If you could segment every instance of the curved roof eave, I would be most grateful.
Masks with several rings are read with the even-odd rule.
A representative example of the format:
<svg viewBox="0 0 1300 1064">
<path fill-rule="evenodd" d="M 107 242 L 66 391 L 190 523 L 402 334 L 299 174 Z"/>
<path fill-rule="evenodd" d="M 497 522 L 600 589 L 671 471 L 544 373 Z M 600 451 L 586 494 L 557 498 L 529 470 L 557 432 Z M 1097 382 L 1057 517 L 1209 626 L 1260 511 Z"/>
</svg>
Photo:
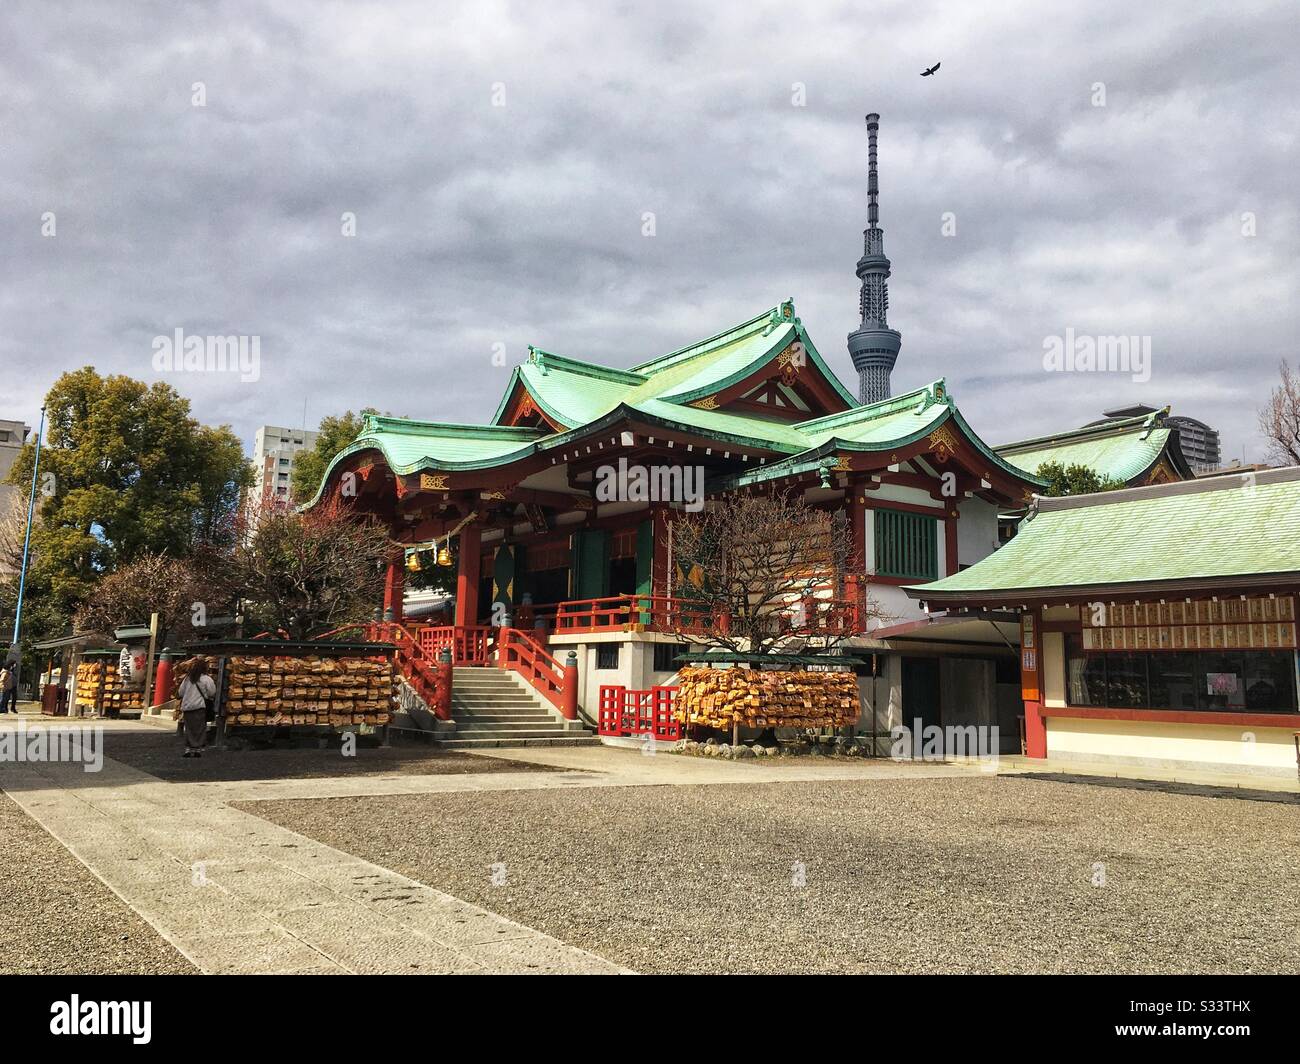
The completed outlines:
<svg viewBox="0 0 1300 1064">
<path fill-rule="evenodd" d="M 656 397 L 663 401 L 683 405 L 709 396 L 724 390 L 745 379 L 768 364 L 789 346 L 789 337 L 780 329 L 773 331 L 773 341 L 763 353 L 742 367 L 723 378 L 683 391 L 667 391 Z M 850 409 L 859 405 L 820 355 L 800 320 L 796 319 L 788 323 L 814 365 Z"/>
<path fill-rule="evenodd" d="M 301 505 L 298 510 L 310 509 L 318 503 L 336 468 L 350 456 L 369 450 L 374 450 L 380 453 L 388 466 L 395 474 L 406 475 L 427 470 L 438 470 L 447 472 L 468 471 L 491 468 L 512 463 L 535 453 L 541 440 L 535 440 L 518 449 L 490 458 L 461 461 L 442 460 L 426 455 L 411 462 L 401 463 L 394 461 L 389 451 L 384 445 L 381 437 L 367 436 L 358 439 L 337 454 L 326 469 L 316 493 L 310 501 Z"/>
<path fill-rule="evenodd" d="M 602 431 L 621 421 L 640 421 L 688 433 L 698 434 L 720 442 L 731 443 L 757 450 L 780 451 L 784 449 L 780 444 L 743 435 L 676 421 L 638 408 L 626 403 L 621 403 L 606 414 L 596 420 L 574 428 L 564 433 L 552 435 L 536 442 L 537 450 L 548 450 L 567 445 L 591 433 Z"/>
<path fill-rule="evenodd" d="M 769 463 L 759 469 L 746 471 L 721 482 L 723 487 L 730 483 L 741 484 L 750 479 L 759 480 L 784 475 L 793 475 L 815 467 L 829 455 L 839 452 L 876 453 L 905 447 L 934 432 L 937 428 L 951 420 L 956 422 L 963 434 L 978 450 L 1001 470 L 1017 480 L 1040 487 L 1047 487 L 1047 481 L 1010 465 L 995 455 L 971 429 L 956 407 L 946 400 L 947 413 L 912 432 L 889 440 L 870 442 L 847 440 L 834 435 L 818 445 L 775 462 Z"/>
</svg>

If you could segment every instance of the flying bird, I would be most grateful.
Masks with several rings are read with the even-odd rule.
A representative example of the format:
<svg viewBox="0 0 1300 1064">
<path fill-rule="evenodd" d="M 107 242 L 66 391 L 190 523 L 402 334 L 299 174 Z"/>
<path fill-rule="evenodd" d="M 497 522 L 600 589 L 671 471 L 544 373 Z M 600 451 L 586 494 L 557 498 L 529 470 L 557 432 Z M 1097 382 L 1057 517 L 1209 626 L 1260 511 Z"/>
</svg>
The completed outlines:
<svg viewBox="0 0 1300 1064">
<path fill-rule="evenodd" d="M 937 62 L 931 67 L 922 72 L 920 76 L 931 76 L 939 69 L 941 64 Z"/>
</svg>

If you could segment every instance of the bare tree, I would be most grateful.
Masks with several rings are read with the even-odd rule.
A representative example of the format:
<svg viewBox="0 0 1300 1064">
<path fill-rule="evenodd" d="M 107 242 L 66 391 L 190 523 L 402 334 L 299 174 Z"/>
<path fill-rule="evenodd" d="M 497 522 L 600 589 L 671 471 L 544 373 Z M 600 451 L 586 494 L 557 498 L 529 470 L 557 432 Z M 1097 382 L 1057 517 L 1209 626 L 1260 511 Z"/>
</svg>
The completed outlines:
<svg viewBox="0 0 1300 1064">
<path fill-rule="evenodd" d="M 1300 373 L 1293 371 L 1287 361 L 1283 360 L 1280 366 L 1281 382 L 1272 392 L 1267 403 L 1259 412 L 1259 428 L 1268 441 L 1268 457 L 1285 465 L 1300 465 Z"/>
<path fill-rule="evenodd" d="M 159 616 L 159 646 L 165 646 L 172 640 L 191 639 L 207 634 L 209 615 L 216 620 L 220 607 L 212 600 L 211 587 L 195 561 L 150 552 L 104 577 L 87 602 L 74 616 L 74 630 L 81 632 L 111 633 L 115 628 L 133 624 L 147 624 L 155 611 Z"/>
<path fill-rule="evenodd" d="M 325 501 L 305 513 L 273 507 L 259 512 L 242 511 L 231 550 L 211 560 L 207 567 L 215 587 L 228 598 L 242 600 L 244 613 L 253 630 L 265 629 L 302 640 L 334 628 L 367 619 L 382 594 L 385 563 L 394 548 L 383 526 L 353 514 L 342 501 Z"/>
<path fill-rule="evenodd" d="M 24 492 L 16 491 L 5 492 L 5 496 L 0 503 L 0 576 L 18 573 L 21 567 L 26 526 L 27 510 L 27 500 Z"/>
<path fill-rule="evenodd" d="M 673 539 L 675 608 L 670 612 L 669 625 L 675 633 L 707 646 L 736 653 L 764 654 L 812 642 L 819 648 L 830 648 L 865 628 L 867 619 L 878 612 L 863 591 L 862 559 L 854 556 L 845 514 L 815 509 L 797 492 L 728 496 L 696 514 L 680 514 L 673 524 Z"/>
</svg>

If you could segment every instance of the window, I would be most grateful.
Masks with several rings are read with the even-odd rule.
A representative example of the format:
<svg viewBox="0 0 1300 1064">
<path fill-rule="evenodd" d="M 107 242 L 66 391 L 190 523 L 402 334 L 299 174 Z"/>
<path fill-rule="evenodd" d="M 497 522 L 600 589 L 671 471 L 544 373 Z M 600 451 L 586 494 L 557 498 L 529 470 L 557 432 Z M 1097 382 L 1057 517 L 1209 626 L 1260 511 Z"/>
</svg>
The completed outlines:
<svg viewBox="0 0 1300 1064">
<path fill-rule="evenodd" d="M 654 643 L 653 671 L 658 672 L 675 672 L 679 668 L 674 659 L 687 651 L 688 647 L 675 643 Z"/>
<path fill-rule="evenodd" d="M 1069 705 L 1117 708 L 1143 708 L 1214 712 L 1298 712 L 1294 652 L 1290 650 L 1242 650 L 1167 652 L 1103 652 L 1083 650 L 1081 636 L 1067 635 L 1067 701 Z"/>
<path fill-rule="evenodd" d="M 938 575 L 937 554 L 937 520 L 921 514 L 878 508 L 874 513 L 875 565 L 877 575 L 924 580 L 936 579 Z"/>
<path fill-rule="evenodd" d="M 616 643 L 602 643 L 597 646 L 596 670 L 613 670 L 618 669 L 620 645 Z"/>
</svg>

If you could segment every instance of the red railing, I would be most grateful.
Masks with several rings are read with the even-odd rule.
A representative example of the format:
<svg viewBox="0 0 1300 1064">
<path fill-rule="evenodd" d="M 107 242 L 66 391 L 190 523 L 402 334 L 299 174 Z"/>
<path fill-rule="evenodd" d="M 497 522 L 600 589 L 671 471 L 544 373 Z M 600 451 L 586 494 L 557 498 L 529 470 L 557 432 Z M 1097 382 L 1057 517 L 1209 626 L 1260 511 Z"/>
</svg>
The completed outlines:
<svg viewBox="0 0 1300 1064">
<path fill-rule="evenodd" d="M 640 629 L 661 632 L 701 633 L 721 628 L 720 619 L 687 599 L 647 595 L 619 595 L 601 598 L 564 602 L 549 606 L 521 607 L 521 621 L 530 627 L 537 617 L 556 632 L 570 634 L 600 631 Z M 772 612 L 773 625 L 784 632 L 809 636 L 840 636 L 858 633 L 861 613 L 854 600 L 809 597 L 787 611 Z"/>
<path fill-rule="evenodd" d="M 676 741 L 682 737 L 682 724 L 672 718 L 673 704 L 678 688 L 674 686 L 657 686 L 647 690 L 631 690 L 617 685 L 602 685 L 599 690 L 598 731 L 600 735 L 624 737 L 642 737 L 650 734 L 655 740 Z"/>
<path fill-rule="evenodd" d="M 500 668 L 513 670 L 526 680 L 560 711 L 564 712 L 565 671 L 561 663 L 530 635 L 518 628 L 499 628 L 496 639 L 497 663 Z"/>
<path fill-rule="evenodd" d="M 490 645 L 493 629 L 488 626 L 425 626 L 418 631 L 418 642 L 425 657 L 431 662 L 437 662 L 443 649 L 451 648 L 453 665 L 487 665 L 490 661 Z"/>
<path fill-rule="evenodd" d="M 371 640 L 393 643 L 396 648 L 396 659 L 399 670 L 417 693 L 437 716 L 443 719 L 450 719 L 449 698 L 440 697 L 436 660 L 427 656 L 413 633 L 403 625 L 395 622 L 375 622 L 366 626 L 366 637 Z"/>
<path fill-rule="evenodd" d="M 551 607 L 534 607 L 536 614 L 548 619 L 556 632 L 574 633 L 640 628 L 655 631 L 707 631 L 712 625 L 712 615 L 684 600 L 665 596 L 625 594 L 592 599 L 563 602 Z"/>
</svg>

